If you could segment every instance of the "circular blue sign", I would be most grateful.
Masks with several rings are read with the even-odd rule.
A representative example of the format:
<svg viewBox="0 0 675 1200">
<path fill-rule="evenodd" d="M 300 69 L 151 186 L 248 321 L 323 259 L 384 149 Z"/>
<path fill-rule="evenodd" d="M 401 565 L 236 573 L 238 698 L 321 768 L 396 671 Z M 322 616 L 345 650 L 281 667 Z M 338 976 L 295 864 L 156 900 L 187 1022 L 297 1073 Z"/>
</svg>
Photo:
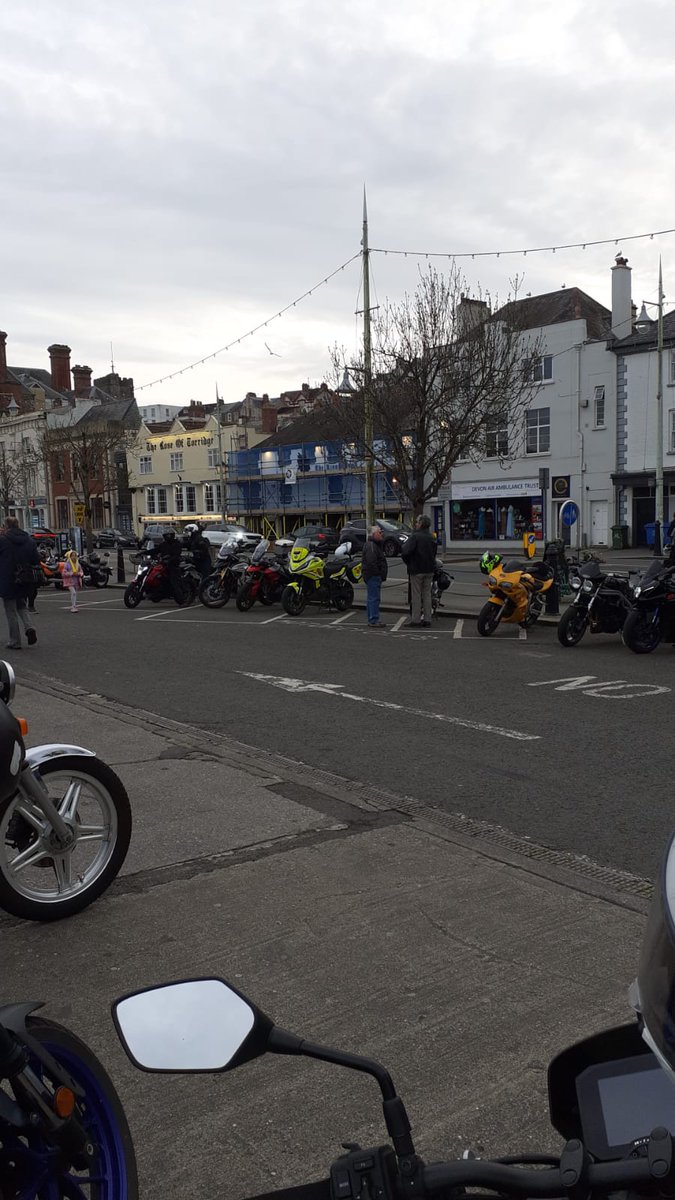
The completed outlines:
<svg viewBox="0 0 675 1200">
<path fill-rule="evenodd" d="M 570 501 L 563 506 L 562 519 L 563 524 L 569 527 L 573 526 L 577 521 L 579 514 L 579 509 L 577 504 Z"/>
</svg>

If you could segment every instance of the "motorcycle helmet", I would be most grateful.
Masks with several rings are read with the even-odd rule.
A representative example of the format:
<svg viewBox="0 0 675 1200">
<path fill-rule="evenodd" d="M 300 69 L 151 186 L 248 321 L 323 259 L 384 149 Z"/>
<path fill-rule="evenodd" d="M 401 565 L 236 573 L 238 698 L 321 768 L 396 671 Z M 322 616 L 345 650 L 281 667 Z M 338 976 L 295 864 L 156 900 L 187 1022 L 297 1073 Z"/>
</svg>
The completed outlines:
<svg viewBox="0 0 675 1200">
<path fill-rule="evenodd" d="M 672 833 L 655 887 L 647 922 L 641 945 L 637 977 L 629 992 L 630 1002 L 638 1014 L 642 1027 L 642 1036 L 671 1077 L 675 1077 L 675 833 Z"/>
<path fill-rule="evenodd" d="M 479 566 L 483 574 L 489 575 L 502 560 L 502 556 L 496 552 L 487 551 L 482 555 Z"/>
<path fill-rule="evenodd" d="M 199 532 L 199 526 L 195 523 L 190 523 L 184 527 L 184 534 L 189 535 Z"/>
<path fill-rule="evenodd" d="M 175 541 L 176 537 L 176 532 L 172 529 L 168 529 L 164 532 L 163 537 L 165 541 Z"/>
</svg>

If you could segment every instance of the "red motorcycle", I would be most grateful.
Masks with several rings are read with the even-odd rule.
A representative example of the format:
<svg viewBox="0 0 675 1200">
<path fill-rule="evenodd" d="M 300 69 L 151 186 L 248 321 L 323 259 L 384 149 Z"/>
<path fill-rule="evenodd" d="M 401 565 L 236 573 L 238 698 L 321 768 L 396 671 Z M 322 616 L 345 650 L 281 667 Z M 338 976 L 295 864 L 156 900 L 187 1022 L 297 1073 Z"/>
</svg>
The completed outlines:
<svg viewBox="0 0 675 1200">
<path fill-rule="evenodd" d="M 264 605 L 271 605 L 278 601 L 284 588 L 288 582 L 288 573 L 286 567 L 274 556 L 265 556 L 259 561 L 248 566 L 242 580 L 242 585 L 236 599 L 236 605 L 240 612 L 247 612 L 257 600 Z"/>
<path fill-rule="evenodd" d="M 192 604 L 196 599 L 198 587 L 198 578 L 193 568 L 182 562 L 179 569 L 181 591 L 180 596 L 174 595 L 168 564 L 161 559 L 156 559 L 150 554 L 140 554 L 131 558 L 137 565 L 137 572 L 135 578 L 127 587 L 122 600 L 127 608 L 136 608 L 144 597 L 156 603 L 166 599 L 174 599 L 177 604 L 184 606 Z"/>
</svg>

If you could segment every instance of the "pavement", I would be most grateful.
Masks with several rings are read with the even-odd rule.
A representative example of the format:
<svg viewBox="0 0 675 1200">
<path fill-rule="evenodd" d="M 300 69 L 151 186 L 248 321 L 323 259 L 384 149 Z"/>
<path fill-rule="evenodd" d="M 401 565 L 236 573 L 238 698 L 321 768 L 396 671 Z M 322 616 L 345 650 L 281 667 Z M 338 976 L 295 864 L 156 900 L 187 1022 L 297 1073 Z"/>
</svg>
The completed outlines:
<svg viewBox="0 0 675 1200">
<path fill-rule="evenodd" d="M 378 1093 L 372 1080 L 328 1065 L 270 1057 L 223 1076 L 150 1076 L 132 1070 L 116 1041 L 108 1012 L 112 998 L 131 989 L 188 975 L 215 974 L 229 978 L 282 1025 L 306 1036 L 378 1058 L 388 1066 L 409 1111 L 418 1150 L 428 1158 L 449 1156 L 469 1145 L 488 1155 L 553 1150 L 560 1146 L 546 1115 L 546 1065 L 551 1056 L 574 1040 L 629 1017 L 625 992 L 634 974 L 650 885 L 642 878 L 477 819 L 383 786 L 376 771 L 355 778 L 294 757 L 262 748 L 223 731 L 144 709 L 137 693 L 125 702 L 42 671 L 30 674 L 21 662 L 15 711 L 29 719 L 31 741 L 73 740 L 91 748 L 118 770 L 131 796 L 135 820 L 132 847 L 119 879 L 95 905 L 69 922 L 40 926 L 0 916 L 4 999 L 46 998 L 49 1015 L 71 1026 L 100 1053 L 115 1081 L 132 1125 L 145 1200 L 248 1194 L 323 1177 L 344 1140 L 373 1144 L 384 1139 Z"/>
</svg>

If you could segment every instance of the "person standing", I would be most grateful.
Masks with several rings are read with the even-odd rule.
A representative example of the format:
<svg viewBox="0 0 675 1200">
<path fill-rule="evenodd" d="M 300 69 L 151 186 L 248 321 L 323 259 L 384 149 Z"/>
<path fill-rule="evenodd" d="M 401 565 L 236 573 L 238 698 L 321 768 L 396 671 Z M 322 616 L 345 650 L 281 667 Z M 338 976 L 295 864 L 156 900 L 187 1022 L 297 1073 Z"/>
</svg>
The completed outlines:
<svg viewBox="0 0 675 1200">
<path fill-rule="evenodd" d="M 367 619 L 369 628 L 385 628 L 387 624 L 380 620 L 381 585 L 386 580 L 388 572 L 388 563 L 382 547 L 384 535 L 379 525 L 374 525 L 371 529 L 362 553 L 362 571 L 367 591 Z"/>
<path fill-rule="evenodd" d="M 78 612 L 77 598 L 78 592 L 82 586 L 83 569 L 79 561 L 78 555 L 75 550 L 68 550 L 65 556 L 62 575 L 63 584 L 64 588 L 69 588 L 71 599 L 71 612 Z"/>
<path fill-rule="evenodd" d="M 204 535 L 202 526 L 198 524 L 190 524 L 185 527 L 185 532 L 188 536 L 187 548 L 191 552 L 194 564 L 203 580 L 211 573 L 212 567 L 210 544 L 208 540 Z"/>
<path fill-rule="evenodd" d="M 17 518 L 9 516 L 5 521 L 0 538 L 0 596 L 3 601 L 8 627 L 9 638 L 7 649 L 22 649 L 20 621 L 23 625 L 28 646 L 37 643 L 37 634 L 27 606 L 27 599 L 32 586 L 18 579 L 22 568 L 39 567 L 39 556 L 36 544 L 26 531 L 20 529 Z"/>
<path fill-rule="evenodd" d="M 409 578 L 411 598 L 411 619 L 408 626 L 431 627 L 432 605 L 431 597 L 433 576 L 436 564 L 437 543 L 430 531 L 430 520 L 428 516 L 420 515 L 415 522 L 415 531 L 402 546 L 401 555 L 406 565 Z"/>
</svg>

